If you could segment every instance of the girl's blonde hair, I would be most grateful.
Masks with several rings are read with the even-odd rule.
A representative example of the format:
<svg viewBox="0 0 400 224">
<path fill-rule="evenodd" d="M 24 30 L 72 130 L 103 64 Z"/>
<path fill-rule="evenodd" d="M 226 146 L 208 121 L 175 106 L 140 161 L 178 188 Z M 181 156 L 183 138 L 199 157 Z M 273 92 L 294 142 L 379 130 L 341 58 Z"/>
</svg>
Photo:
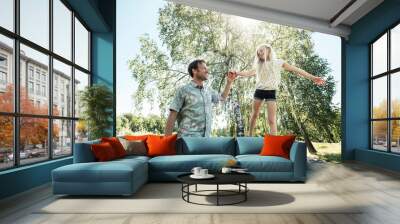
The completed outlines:
<svg viewBox="0 0 400 224">
<path fill-rule="evenodd" d="M 267 50 L 268 50 L 268 52 L 267 56 L 266 61 L 272 61 L 274 59 L 274 55 L 273 50 L 271 46 L 267 44 L 261 44 L 263 45 L 259 45 L 256 49 L 254 61 L 255 64 L 257 64 L 261 62 L 265 62 L 259 58 L 258 55 L 259 50 L 261 50 L 263 48 Z"/>
<path fill-rule="evenodd" d="M 272 68 L 272 67 L 271 63 L 267 63 L 265 62 L 270 62 L 275 58 L 273 50 L 271 46 L 267 44 L 263 44 L 261 45 L 260 45 L 256 48 L 254 62 L 254 68 L 255 68 L 257 73 L 260 73 L 261 71 L 267 69 L 264 67 L 271 66 L 271 70 Z M 261 60 L 258 56 L 258 52 L 263 48 L 269 51 L 268 52 L 268 53 L 265 60 Z"/>
</svg>

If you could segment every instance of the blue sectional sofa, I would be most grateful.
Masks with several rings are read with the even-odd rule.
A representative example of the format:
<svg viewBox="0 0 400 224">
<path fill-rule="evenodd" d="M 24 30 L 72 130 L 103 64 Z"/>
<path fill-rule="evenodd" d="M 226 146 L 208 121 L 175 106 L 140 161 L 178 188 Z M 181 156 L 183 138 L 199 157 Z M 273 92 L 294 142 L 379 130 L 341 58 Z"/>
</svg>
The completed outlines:
<svg viewBox="0 0 400 224">
<path fill-rule="evenodd" d="M 301 142 L 295 142 L 292 146 L 290 153 L 290 159 L 272 156 L 259 156 L 263 143 L 263 137 L 242 137 L 236 138 L 226 137 L 204 138 L 189 137 L 177 140 L 177 155 L 152 157 L 140 156 L 128 156 L 121 159 L 105 162 L 96 162 L 89 145 L 100 142 L 96 141 L 75 144 L 74 163 L 56 169 L 52 171 L 53 194 L 84 195 L 132 195 L 143 185 L 147 182 L 175 181 L 178 175 L 189 172 L 194 167 L 199 166 L 208 169 L 212 172 L 217 172 L 231 159 L 236 160 L 241 167 L 246 169 L 256 177 L 256 181 L 263 182 L 274 182 L 278 181 L 295 182 L 304 182 L 306 178 L 306 145 Z"/>
</svg>

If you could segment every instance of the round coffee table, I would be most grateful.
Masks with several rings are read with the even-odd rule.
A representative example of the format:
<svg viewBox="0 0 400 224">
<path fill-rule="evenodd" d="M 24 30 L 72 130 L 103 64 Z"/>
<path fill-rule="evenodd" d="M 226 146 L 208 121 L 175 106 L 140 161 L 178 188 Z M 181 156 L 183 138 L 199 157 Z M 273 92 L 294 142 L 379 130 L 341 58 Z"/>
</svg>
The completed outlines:
<svg viewBox="0 0 400 224">
<path fill-rule="evenodd" d="M 255 178 L 253 175 L 246 173 L 231 173 L 225 174 L 219 173 L 213 174 L 215 177 L 211 179 L 194 179 L 190 177 L 191 173 L 186 174 L 178 175 L 177 180 L 182 183 L 182 199 L 189 203 L 201 205 L 217 205 L 217 206 L 238 204 L 247 201 L 247 193 L 249 190 L 246 184 L 255 180 Z M 190 196 L 216 197 L 216 204 L 206 204 L 194 202 L 190 200 Z M 221 197 L 231 197 L 234 196 L 240 196 L 239 200 L 229 203 L 220 203 Z M 198 190 L 197 185 L 215 185 L 217 189 L 213 190 Z M 234 185 L 238 186 L 237 190 L 228 190 L 220 189 L 220 185 Z M 190 191 L 190 186 L 194 186 L 192 185 L 196 186 L 194 191 Z M 205 194 L 210 192 L 214 192 L 216 194 Z"/>
</svg>

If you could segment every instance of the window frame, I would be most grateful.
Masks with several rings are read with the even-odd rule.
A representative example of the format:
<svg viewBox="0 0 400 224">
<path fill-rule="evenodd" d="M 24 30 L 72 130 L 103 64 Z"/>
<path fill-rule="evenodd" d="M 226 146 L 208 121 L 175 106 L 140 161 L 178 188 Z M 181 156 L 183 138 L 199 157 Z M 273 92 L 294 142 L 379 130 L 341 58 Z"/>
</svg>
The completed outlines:
<svg viewBox="0 0 400 224">
<path fill-rule="evenodd" d="M 369 50 L 369 106 L 369 150 L 384 152 L 394 154 L 400 154 L 400 152 L 392 152 L 392 141 L 391 137 L 392 131 L 391 125 L 392 121 L 400 121 L 400 117 L 392 117 L 392 108 L 391 95 L 392 87 L 391 82 L 392 76 L 399 72 L 400 72 L 400 67 L 395 68 L 391 69 L 391 50 L 392 52 L 391 43 L 391 30 L 396 27 L 400 25 L 400 21 L 397 21 L 380 34 L 368 44 Z M 387 111 L 386 118 L 373 118 L 373 82 L 374 80 L 382 77 L 386 77 L 387 93 L 387 102 L 386 109 Z M 387 36 L 387 64 L 386 71 L 382 73 L 374 75 L 373 72 L 373 44 L 386 34 Z M 373 121 L 387 121 L 387 126 L 386 151 L 381 150 L 374 148 L 373 129 Z"/>
<path fill-rule="evenodd" d="M 8 76 L 7 72 L 8 68 L 8 59 L 7 55 L 5 55 L 1 53 L 0 54 L 0 58 L 4 59 L 1 61 L 0 62 L 5 61 L 3 66 L 1 63 L 0 66 L 0 88 L 3 84 L 6 88 Z M 4 75 L 4 80 L 3 80 L 2 76 Z M 4 83 L 2 82 L 4 81 Z"/>
<path fill-rule="evenodd" d="M 75 100 L 75 89 L 73 84 L 75 81 L 75 69 L 87 74 L 89 78 L 88 86 L 92 85 L 91 60 L 91 43 L 92 31 L 79 15 L 72 8 L 65 0 L 59 0 L 71 13 L 70 24 L 71 22 L 71 58 L 68 59 L 54 52 L 53 26 L 54 22 L 53 5 L 53 0 L 48 0 L 49 4 L 49 45 L 48 49 L 20 35 L 20 0 L 13 0 L 14 19 L 14 30 L 12 31 L 0 26 L 0 34 L 13 40 L 13 62 L 11 71 L 14 81 L 14 107 L 13 112 L 0 112 L 0 116 L 10 116 L 13 120 L 13 150 L 14 156 L 13 166 L 10 167 L 0 168 L 0 172 L 21 167 L 45 162 L 50 160 L 59 159 L 72 156 L 74 151 L 75 135 L 75 128 L 76 122 L 81 119 L 75 116 L 75 108 L 72 107 L 70 116 L 59 116 L 53 115 L 53 59 L 63 63 L 71 67 L 71 92 L 73 95 L 70 103 L 74 106 Z M 48 113 L 45 115 L 21 113 L 20 108 L 20 58 L 20 45 L 22 44 L 48 56 L 48 83 L 45 88 L 48 93 L 44 92 L 48 98 Z M 31 163 L 21 164 L 19 146 L 20 148 L 20 119 L 25 117 L 28 118 L 43 118 L 47 119 L 48 125 L 48 131 L 47 142 L 49 143 L 46 150 L 48 150 L 48 157 L 40 161 Z M 71 153 L 67 155 L 57 156 L 53 156 L 53 122 L 57 120 L 62 120 L 71 121 Z M 75 63 L 75 18 L 81 23 L 88 32 L 88 55 L 89 60 L 88 70 Z M 35 86 L 36 80 L 36 68 L 33 72 L 33 81 Z M 27 81 L 30 80 L 30 73 L 26 74 Z M 40 76 L 38 82 L 41 83 Z"/>
</svg>

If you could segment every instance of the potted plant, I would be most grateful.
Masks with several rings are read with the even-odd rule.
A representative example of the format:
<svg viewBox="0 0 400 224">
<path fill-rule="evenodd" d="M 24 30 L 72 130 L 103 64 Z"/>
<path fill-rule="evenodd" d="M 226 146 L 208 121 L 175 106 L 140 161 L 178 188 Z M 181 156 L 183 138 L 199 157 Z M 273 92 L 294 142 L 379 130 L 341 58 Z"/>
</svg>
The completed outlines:
<svg viewBox="0 0 400 224">
<path fill-rule="evenodd" d="M 91 140 L 111 135 L 109 130 L 112 126 L 113 104 L 113 97 L 112 93 L 109 88 L 104 85 L 100 84 L 96 84 L 86 87 L 80 94 L 80 98 L 79 105 L 81 108 L 81 118 L 83 119 L 86 126 L 87 127 L 88 137 Z"/>
</svg>

